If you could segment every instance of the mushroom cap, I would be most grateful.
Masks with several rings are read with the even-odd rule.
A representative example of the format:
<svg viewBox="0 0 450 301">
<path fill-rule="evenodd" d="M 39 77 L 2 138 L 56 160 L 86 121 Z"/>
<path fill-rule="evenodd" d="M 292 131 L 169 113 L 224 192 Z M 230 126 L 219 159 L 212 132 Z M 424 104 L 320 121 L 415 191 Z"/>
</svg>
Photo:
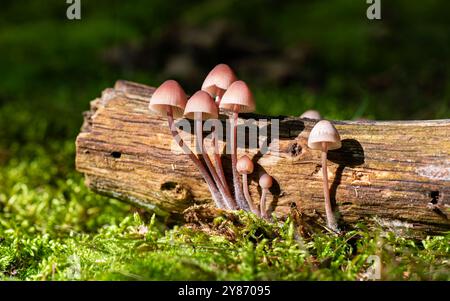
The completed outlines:
<svg viewBox="0 0 450 301">
<path fill-rule="evenodd" d="M 308 142 L 308 146 L 309 148 L 318 150 L 322 149 L 321 143 L 324 142 L 328 143 L 328 150 L 340 149 L 341 145 L 341 141 L 340 136 L 337 130 L 331 122 L 327 120 L 321 120 L 314 126 L 309 135 Z"/>
<path fill-rule="evenodd" d="M 218 64 L 211 70 L 205 79 L 202 85 L 201 90 L 202 90 L 208 93 L 213 97 L 223 94 L 224 91 L 227 90 L 230 85 L 237 80 L 237 78 L 233 71 L 228 65 L 224 64 Z"/>
<path fill-rule="evenodd" d="M 250 160 L 248 156 L 244 155 L 237 161 L 236 167 L 237 171 L 241 174 L 250 174 L 252 173 L 254 169 L 254 165 L 252 161 Z"/>
<path fill-rule="evenodd" d="M 169 107 L 172 107 L 173 115 L 176 118 L 183 116 L 183 112 L 186 105 L 187 97 L 182 87 L 174 80 L 167 80 L 156 89 L 153 94 L 150 100 L 149 109 L 154 112 L 163 116 L 167 116 L 167 111 Z"/>
<path fill-rule="evenodd" d="M 223 95 L 221 100 L 220 107 L 226 110 L 233 111 L 237 110 L 237 112 L 253 112 L 255 109 L 255 104 L 254 100 L 253 95 L 246 83 L 243 81 L 239 80 L 232 83 Z"/>
<path fill-rule="evenodd" d="M 315 119 L 319 120 L 323 118 L 321 116 L 320 114 L 317 110 L 307 110 L 299 117 L 302 118 Z"/>
<path fill-rule="evenodd" d="M 260 187 L 264 189 L 268 189 L 272 186 L 273 180 L 271 176 L 266 173 L 260 177 L 259 182 Z"/>
<path fill-rule="evenodd" d="M 212 119 L 218 119 L 218 109 L 212 97 L 206 92 L 200 90 L 195 93 L 188 101 L 185 107 L 184 114 L 185 118 L 194 119 L 199 118 L 196 113 L 201 113 L 201 120 Z"/>
</svg>

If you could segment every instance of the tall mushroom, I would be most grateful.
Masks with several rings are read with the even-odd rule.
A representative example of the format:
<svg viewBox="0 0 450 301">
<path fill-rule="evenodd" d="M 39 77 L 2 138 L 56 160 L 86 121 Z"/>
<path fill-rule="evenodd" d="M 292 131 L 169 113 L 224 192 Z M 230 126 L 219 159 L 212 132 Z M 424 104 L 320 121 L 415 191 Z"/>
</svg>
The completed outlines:
<svg viewBox="0 0 450 301">
<path fill-rule="evenodd" d="M 327 154 L 328 150 L 340 149 L 341 145 L 341 141 L 340 136 L 337 130 L 331 122 L 327 120 L 321 120 L 312 129 L 308 139 L 308 147 L 317 150 L 321 150 L 321 155 L 323 178 L 323 186 L 325 202 L 325 209 L 327 220 L 327 224 L 329 228 L 335 231 L 338 231 L 336 219 L 334 214 L 330 198 L 329 186 L 328 182 L 327 161 Z"/>
<path fill-rule="evenodd" d="M 209 73 L 205 79 L 202 85 L 201 90 L 205 91 L 211 95 L 215 100 L 216 105 L 219 106 L 224 93 L 233 82 L 237 80 L 236 76 L 233 71 L 228 65 L 224 64 L 217 64 Z M 212 133 L 212 143 L 214 147 L 214 154 L 215 164 L 217 169 L 217 173 L 224 187 L 226 193 L 231 194 L 226 179 L 222 164 L 221 158 L 218 147 L 218 137 L 217 126 L 215 126 Z"/>
<path fill-rule="evenodd" d="M 167 80 L 157 88 L 150 99 L 149 108 L 152 111 L 168 118 L 168 122 L 169 128 L 174 139 L 184 152 L 191 159 L 198 169 L 208 186 L 217 207 L 221 208 L 225 208 L 225 205 L 221 196 L 211 177 L 206 169 L 199 159 L 198 159 L 186 145 L 179 135 L 174 123 L 174 117 L 178 118 L 182 116 L 187 100 L 186 94 L 180 85 L 175 80 Z"/>
<path fill-rule="evenodd" d="M 236 81 L 230 85 L 230 86 L 224 94 L 219 107 L 232 112 L 230 119 L 232 127 L 231 136 L 231 157 L 232 163 L 233 181 L 236 201 L 239 207 L 245 210 L 251 210 L 245 201 L 236 167 L 237 161 L 237 130 L 238 114 L 241 112 L 253 112 L 255 109 L 255 104 L 253 96 L 249 88 L 245 82 L 241 81 Z"/>
<path fill-rule="evenodd" d="M 236 205 L 230 193 L 226 191 L 209 157 L 205 146 L 203 142 L 203 120 L 212 119 L 218 119 L 218 109 L 214 101 L 210 95 L 203 91 L 197 91 L 187 102 L 184 112 L 184 116 L 190 119 L 194 119 L 197 149 L 199 154 L 200 159 L 203 158 L 225 202 L 226 206 L 230 209 L 235 209 Z"/>
<path fill-rule="evenodd" d="M 252 173 L 254 169 L 254 165 L 252 161 L 245 155 L 243 155 L 237 162 L 237 163 L 236 167 L 238 172 L 242 175 L 243 185 L 243 189 L 245 198 L 252 212 L 259 216 L 260 216 L 260 213 L 255 206 L 249 193 L 248 186 L 248 177 L 247 175 Z"/>
<path fill-rule="evenodd" d="M 266 208 L 266 199 L 269 189 L 272 185 L 273 181 L 272 177 L 266 173 L 265 173 L 260 177 L 259 182 L 259 184 L 262 190 L 262 192 L 260 202 L 260 214 L 262 218 L 268 219 L 268 216 Z"/>
</svg>

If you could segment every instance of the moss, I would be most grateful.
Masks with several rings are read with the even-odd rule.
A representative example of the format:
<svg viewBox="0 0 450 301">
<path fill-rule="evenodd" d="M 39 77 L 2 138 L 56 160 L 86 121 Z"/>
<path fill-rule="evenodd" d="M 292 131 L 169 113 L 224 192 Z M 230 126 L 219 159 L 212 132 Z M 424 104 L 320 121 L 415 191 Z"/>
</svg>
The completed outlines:
<svg viewBox="0 0 450 301">
<path fill-rule="evenodd" d="M 419 280 L 430 279 L 449 280 L 450 234 L 446 236 L 429 237 L 422 241 L 408 240 L 377 229 L 367 229 L 363 224 L 342 236 L 335 236 L 317 231 L 307 238 L 301 237 L 291 220 L 269 224 L 248 213 L 240 212 L 233 217 L 219 216 L 203 227 L 196 227 L 193 223 L 169 228 L 155 215 L 148 215 L 115 200 L 97 195 L 87 190 L 80 175 L 71 170 L 63 177 L 58 176 L 66 161 L 73 157 L 73 147 L 61 144 L 59 156 L 35 146 L 33 153 L 19 155 L 0 168 L 0 279 L 59 280 L 84 280 L 89 279 L 118 280 L 353 280 L 361 278 L 368 267 L 367 258 L 371 255 L 378 255 L 382 259 L 383 279 L 406 279 Z"/>
</svg>

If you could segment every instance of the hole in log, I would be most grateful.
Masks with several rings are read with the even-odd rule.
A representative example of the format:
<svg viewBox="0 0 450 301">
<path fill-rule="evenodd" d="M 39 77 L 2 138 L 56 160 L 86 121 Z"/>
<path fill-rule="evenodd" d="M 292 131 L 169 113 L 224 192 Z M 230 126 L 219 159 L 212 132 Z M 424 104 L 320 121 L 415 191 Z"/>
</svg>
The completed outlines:
<svg viewBox="0 0 450 301">
<path fill-rule="evenodd" d="M 189 202 L 192 200 L 192 196 L 188 188 L 181 184 L 175 182 L 169 181 L 167 182 L 162 183 L 160 189 L 163 194 L 169 198 L 178 201 L 185 202 Z"/>
<path fill-rule="evenodd" d="M 290 155 L 294 157 L 300 155 L 302 151 L 302 146 L 295 142 L 289 146 L 288 151 L 290 154 Z"/>
<path fill-rule="evenodd" d="M 162 184 L 160 189 L 161 191 L 168 190 L 172 190 L 176 188 L 177 187 L 177 183 L 175 182 L 166 182 Z"/>
<path fill-rule="evenodd" d="M 310 176 L 314 176 L 314 175 L 318 174 L 321 168 L 321 165 L 320 164 L 316 164 L 314 171 L 310 174 Z"/>
<path fill-rule="evenodd" d="M 440 197 L 439 191 L 431 191 L 429 197 L 430 195 L 431 200 L 430 203 L 433 204 L 438 204 L 439 200 L 439 195 Z"/>
<path fill-rule="evenodd" d="M 121 157 L 121 152 L 115 151 L 111 152 L 111 155 L 112 157 L 117 159 Z"/>
</svg>

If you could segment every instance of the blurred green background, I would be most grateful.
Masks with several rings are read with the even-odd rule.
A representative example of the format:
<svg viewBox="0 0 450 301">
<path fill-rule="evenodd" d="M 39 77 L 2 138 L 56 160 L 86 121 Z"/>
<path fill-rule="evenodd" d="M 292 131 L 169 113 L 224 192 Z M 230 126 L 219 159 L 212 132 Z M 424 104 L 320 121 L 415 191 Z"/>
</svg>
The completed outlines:
<svg viewBox="0 0 450 301">
<path fill-rule="evenodd" d="M 58 275 L 58 265 L 67 265 L 67 254 L 74 252 L 94 235 L 104 235 L 105 231 L 116 237 L 126 227 L 134 208 L 114 200 L 96 195 L 87 190 L 80 175 L 74 169 L 74 141 L 82 123 L 82 112 L 89 109 L 89 102 L 120 78 L 156 86 L 168 78 L 178 79 L 190 95 L 198 89 L 208 71 L 218 63 L 228 63 L 242 80 L 247 81 L 255 94 L 258 113 L 297 115 L 308 109 L 319 109 L 325 118 L 336 119 L 372 118 L 377 119 L 431 119 L 450 118 L 450 2 L 442 0 L 419 1 L 395 0 L 381 0 L 381 20 L 370 21 L 366 17 L 367 1 L 341 0 L 325 1 L 223 0 L 207 1 L 165 0 L 95 1 L 81 0 L 81 21 L 69 21 L 66 17 L 67 4 L 62 0 L 1 0 L 0 7 L 0 270 L 0 277 L 15 277 L 21 279 L 67 279 L 64 275 Z M 165 278 L 189 277 L 175 269 L 169 276 L 151 269 L 144 269 L 150 278 Z M 315 278 L 335 279 L 352 278 L 354 274 L 324 274 Z M 85 278 L 112 278 L 96 270 L 87 270 Z M 89 264 L 95 265 L 97 258 L 79 255 Z M 104 270 L 117 258 L 104 261 Z M 399 279 L 406 268 L 391 275 Z M 280 279 L 282 274 L 267 277 Z M 242 279 L 238 271 L 234 278 Z M 136 258 L 132 253 L 127 260 Z"/>
<path fill-rule="evenodd" d="M 88 109 L 88 102 L 120 78 L 155 85 L 168 78 L 178 79 L 190 94 L 199 88 L 203 78 L 214 65 L 221 62 L 229 63 L 241 78 L 250 83 L 257 97 L 258 110 L 263 113 L 296 115 L 311 107 L 319 108 L 326 117 L 348 119 L 362 117 L 381 119 L 432 119 L 449 117 L 450 87 L 450 4 L 446 1 L 413 2 L 404 0 L 382 1 L 382 20 L 371 21 L 366 18 L 367 1 L 336 0 L 330 1 L 231 1 L 227 0 L 205 1 L 158 0 L 146 1 L 81 1 L 82 17 L 81 21 L 69 21 L 66 17 L 67 3 L 57 0 L 22 1 L 2 1 L 0 15 L 0 68 L 2 75 L 0 94 L 2 137 L 27 140 L 30 131 L 39 131 L 38 138 L 57 139 L 61 137 L 74 137 L 81 122 L 81 111 Z M 11 126 L 25 118 L 30 129 Z"/>
</svg>

